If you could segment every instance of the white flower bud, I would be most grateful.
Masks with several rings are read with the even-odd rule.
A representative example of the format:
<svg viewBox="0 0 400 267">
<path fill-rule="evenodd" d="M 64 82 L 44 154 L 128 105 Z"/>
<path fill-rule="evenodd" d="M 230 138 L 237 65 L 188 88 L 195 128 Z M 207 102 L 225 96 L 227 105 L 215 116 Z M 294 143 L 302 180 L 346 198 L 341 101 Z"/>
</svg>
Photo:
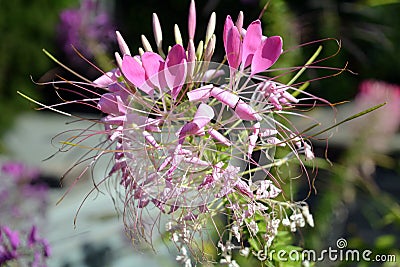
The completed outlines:
<svg viewBox="0 0 400 267">
<path fill-rule="evenodd" d="M 203 55 L 204 49 L 204 44 L 202 40 L 201 40 L 198 45 L 196 50 L 196 54 L 197 60 L 200 60 Z"/>
<path fill-rule="evenodd" d="M 129 48 L 119 31 L 116 31 L 117 39 L 118 44 L 121 52 L 123 56 L 124 55 L 131 55 Z"/>
<path fill-rule="evenodd" d="M 217 13 L 213 12 L 210 17 L 210 20 L 209 20 L 206 32 L 205 41 L 206 46 L 214 34 L 215 30 L 216 22 L 216 14 Z"/>
<path fill-rule="evenodd" d="M 181 46 L 183 43 L 183 42 L 180 30 L 178 25 L 176 23 L 174 26 L 174 32 L 175 40 L 176 44 L 180 44 Z"/>
<path fill-rule="evenodd" d="M 153 13 L 153 29 L 154 37 L 159 54 L 163 57 L 165 56 L 162 49 L 162 41 L 163 39 L 162 35 L 162 31 L 161 27 L 160 22 L 156 13 Z"/>
<path fill-rule="evenodd" d="M 141 39 L 142 43 L 143 46 L 145 51 L 151 51 L 151 52 L 153 51 L 151 46 L 148 40 L 145 36 L 146 35 L 141 35 Z"/>
</svg>

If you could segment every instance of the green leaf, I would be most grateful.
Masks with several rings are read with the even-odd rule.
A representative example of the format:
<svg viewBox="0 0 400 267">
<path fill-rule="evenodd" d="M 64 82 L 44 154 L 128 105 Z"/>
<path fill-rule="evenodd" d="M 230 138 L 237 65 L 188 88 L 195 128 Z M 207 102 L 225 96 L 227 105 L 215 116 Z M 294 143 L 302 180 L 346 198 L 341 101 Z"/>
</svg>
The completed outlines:
<svg viewBox="0 0 400 267">
<path fill-rule="evenodd" d="M 250 238 L 248 241 L 251 247 L 256 251 L 260 251 L 260 249 L 259 244 L 257 240 L 253 238 Z"/>
<path fill-rule="evenodd" d="M 372 6 L 377 6 L 391 4 L 400 3 L 400 1 L 398 0 L 367 0 L 366 3 L 367 5 Z"/>
<path fill-rule="evenodd" d="M 385 105 L 386 105 L 386 101 L 385 103 L 379 104 L 363 111 L 349 117 L 321 131 L 317 133 L 312 135 L 312 137 L 313 137 L 317 136 L 334 128 L 344 123 L 367 114 Z"/>
</svg>

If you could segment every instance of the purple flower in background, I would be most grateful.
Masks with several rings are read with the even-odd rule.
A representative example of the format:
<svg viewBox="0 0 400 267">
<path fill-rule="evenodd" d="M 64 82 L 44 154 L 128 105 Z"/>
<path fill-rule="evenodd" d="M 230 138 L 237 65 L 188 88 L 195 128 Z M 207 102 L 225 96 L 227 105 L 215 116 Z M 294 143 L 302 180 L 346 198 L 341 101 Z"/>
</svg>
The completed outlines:
<svg viewBox="0 0 400 267">
<path fill-rule="evenodd" d="M 22 177 L 23 176 L 24 168 L 24 164 L 23 164 L 20 162 L 8 162 L 4 164 L 3 163 L 2 169 L 1 167 L 2 172 L 7 174 L 16 178 Z"/>
<path fill-rule="evenodd" d="M 21 263 L 23 262 L 27 264 L 26 266 L 45 266 L 45 259 L 50 256 L 50 247 L 47 240 L 39 237 L 37 230 L 37 226 L 33 225 L 30 231 L 27 235 L 22 231 L 12 230 L 7 226 L 0 226 L 0 265 L 10 263 L 10 262 L 18 259 Z"/>
<path fill-rule="evenodd" d="M 32 181 L 37 179 L 39 175 L 39 174 L 38 170 L 34 168 L 30 168 L 23 163 L 22 162 L 14 161 L 8 161 L 10 162 L 5 162 L 1 167 L 1 172 L 12 177 L 17 181 L 22 180 L 27 180 Z"/>
<path fill-rule="evenodd" d="M 45 259 L 50 255 L 50 249 L 47 241 L 39 236 L 39 230 L 37 226 L 41 224 L 45 217 L 47 207 L 48 189 L 46 185 L 39 182 L 39 170 L 22 162 L 16 161 L 9 161 L 0 163 L 0 176 L 1 180 L 0 187 L 0 255 L 0 265 L 9 263 L 15 260 L 28 266 L 45 266 Z"/>
<path fill-rule="evenodd" d="M 20 243 L 19 235 L 17 231 L 12 231 L 9 227 L 3 226 L 1 230 L 5 234 L 4 237 L 8 239 L 10 243 L 11 247 L 14 251 L 19 247 Z"/>
<path fill-rule="evenodd" d="M 90 0 L 82 0 L 79 8 L 75 9 L 66 9 L 60 13 L 60 22 L 58 28 L 58 37 L 63 49 L 68 56 L 76 54 L 72 46 L 73 46 L 87 57 L 96 57 L 97 54 L 103 54 L 109 47 L 110 43 L 114 42 L 114 38 L 115 30 L 109 14 L 102 5 L 98 1 Z"/>
<path fill-rule="evenodd" d="M 0 198 L 2 205 L 0 209 L 0 214 L 5 213 L 2 215 L 3 221 L 12 214 L 17 217 L 13 219 L 24 219 L 26 215 L 31 214 L 31 210 L 35 210 L 35 204 L 39 209 L 43 210 L 47 201 L 47 192 L 48 188 L 45 184 L 38 182 L 40 173 L 38 169 L 30 166 L 22 162 L 16 161 L 8 161 L 1 164 L 0 170 L 0 174 L 2 178 L 2 182 L 0 185 Z M 30 207 L 24 209 L 22 204 L 27 202 L 21 202 L 21 198 L 25 201 L 30 200 Z"/>
</svg>

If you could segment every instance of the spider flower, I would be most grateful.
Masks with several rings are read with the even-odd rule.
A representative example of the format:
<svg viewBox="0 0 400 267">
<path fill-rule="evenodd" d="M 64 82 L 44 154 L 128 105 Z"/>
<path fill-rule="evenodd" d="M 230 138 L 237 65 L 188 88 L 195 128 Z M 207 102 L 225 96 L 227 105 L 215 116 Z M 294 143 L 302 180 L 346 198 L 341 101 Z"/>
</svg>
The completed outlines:
<svg viewBox="0 0 400 267">
<path fill-rule="evenodd" d="M 300 161 L 304 156 L 308 161 L 314 158 L 311 143 L 285 115 L 298 115 L 304 119 L 301 109 L 293 109 L 303 100 L 320 100 L 293 86 L 280 83 L 276 77 L 270 77 L 259 74 L 271 68 L 283 52 L 283 42 L 280 36 L 263 36 L 260 20 L 253 21 L 247 28 L 243 28 L 244 14 L 240 12 L 236 24 L 227 16 L 221 40 L 224 45 L 228 64 L 211 61 L 218 39 L 214 33 L 216 26 L 216 13 L 211 14 L 204 40 L 195 44 L 196 16 L 195 2 L 191 0 L 188 22 L 189 42 L 184 46 L 179 28 L 176 24 L 174 30 L 176 43 L 170 45 L 168 51 L 164 50 L 161 23 L 157 15 L 153 13 L 153 27 L 156 49 L 152 48 L 149 40 L 143 34 L 141 38 L 143 47 L 134 55 L 120 32 L 115 35 L 121 51 L 115 53 L 117 68 L 105 72 L 88 85 L 97 89 L 92 92 L 98 96 L 92 99 L 85 98 L 74 102 L 90 103 L 104 115 L 98 122 L 105 129 L 98 132 L 91 129 L 72 137 L 63 146 L 79 147 L 90 137 L 101 135 L 107 140 L 93 149 L 95 155 L 88 158 L 94 166 L 100 157 L 111 154 L 112 165 L 107 175 L 102 181 L 116 182 L 123 191 L 125 225 L 134 238 L 141 237 L 150 244 L 155 237 L 154 225 L 159 225 L 159 218 L 163 217 L 167 222 L 166 232 L 178 248 L 177 260 L 189 266 L 202 250 L 203 225 L 211 224 L 215 215 L 225 215 L 229 224 L 221 228 L 214 224 L 218 233 L 223 233 L 226 227 L 232 234 L 228 240 L 222 240 L 217 246 L 221 252 L 221 263 L 233 264 L 232 250 L 251 251 L 256 254 L 258 246 L 249 246 L 246 242 L 233 245 L 234 240 L 257 239 L 261 246 L 271 247 L 280 226 L 293 230 L 306 225 L 298 221 L 314 223 L 305 203 L 286 200 L 286 195 L 271 168 L 280 168 L 292 160 Z M 275 156 L 275 149 L 286 148 L 281 157 Z M 90 91 L 81 83 L 74 83 L 78 88 Z M 302 93 L 306 95 L 303 99 L 296 97 Z M 286 119 L 276 120 L 274 115 Z"/>
<path fill-rule="evenodd" d="M 274 36 L 268 37 L 262 36 L 261 22 L 258 20 L 252 22 L 245 31 L 241 27 L 235 26 L 230 16 L 228 16 L 225 21 L 223 39 L 228 62 L 230 67 L 234 69 L 238 68 L 239 66 L 243 69 L 251 65 L 251 76 L 264 71 L 272 66 L 277 60 L 282 52 L 282 38 L 279 36 Z"/>
</svg>

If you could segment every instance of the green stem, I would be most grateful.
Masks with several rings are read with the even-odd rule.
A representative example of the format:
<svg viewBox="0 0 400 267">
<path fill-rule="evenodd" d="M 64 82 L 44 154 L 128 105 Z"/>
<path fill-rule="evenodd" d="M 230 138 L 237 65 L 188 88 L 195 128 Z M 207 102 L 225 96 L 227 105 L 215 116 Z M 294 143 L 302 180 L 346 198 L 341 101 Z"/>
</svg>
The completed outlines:
<svg viewBox="0 0 400 267">
<path fill-rule="evenodd" d="M 89 80 L 77 73 L 65 65 L 63 64 L 47 51 L 48 50 L 43 49 L 42 51 L 52 60 L 59 65 L 76 76 L 81 79 L 89 83 L 91 83 L 93 82 Z"/>
</svg>

